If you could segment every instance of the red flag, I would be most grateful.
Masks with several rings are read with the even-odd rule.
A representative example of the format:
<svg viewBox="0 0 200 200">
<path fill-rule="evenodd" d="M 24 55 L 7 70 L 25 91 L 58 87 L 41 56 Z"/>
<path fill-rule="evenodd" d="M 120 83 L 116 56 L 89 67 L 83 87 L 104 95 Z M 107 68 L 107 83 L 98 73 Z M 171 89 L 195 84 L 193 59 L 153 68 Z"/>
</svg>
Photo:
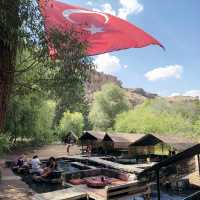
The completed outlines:
<svg viewBox="0 0 200 200">
<path fill-rule="evenodd" d="M 45 25 L 47 30 L 53 28 L 58 28 L 61 30 L 68 30 L 73 27 L 73 29 L 81 33 L 79 36 L 81 41 L 87 41 L 89 45 L 87 51 L 87 55 L 95 55 L 118 50 L 122 49 L 133 48 L 139 48 L 144 47 L 151 44 L 158 45 L 164 48 L 159 41 L 155 39 L 151 36 L 139 28 L 132 24 L 126 21 L 119 18 L 106 13 L 101 12 L 97 11 L 89 10 L 76 6 L 74 6 L 57 1 L 48 1 L 45 8 L 42 13 L 45 18 Z"/>
</svg>

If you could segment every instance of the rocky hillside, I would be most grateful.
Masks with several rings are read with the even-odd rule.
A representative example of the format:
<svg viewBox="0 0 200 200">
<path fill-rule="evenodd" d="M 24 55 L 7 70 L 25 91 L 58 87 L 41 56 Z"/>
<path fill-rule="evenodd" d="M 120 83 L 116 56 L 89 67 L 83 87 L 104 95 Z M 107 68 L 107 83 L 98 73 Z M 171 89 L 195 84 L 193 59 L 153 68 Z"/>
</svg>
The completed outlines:
<svg viewBox="0 0 200 200">
<path fill-rule="evenodd" d="M 102 73 L 95 71 L 93 71 L 90 76 L 89 82 L 88 80 L 86 83 L 86 96 L 90 103 L 92 101 L 93 97 L 93 93 L 97 91 L 101 90 L 101 88 L 104 84 L 109 83 L 113 83 L 119 85 L 120 87 L 122 86 L 122 82 L 121 81 L 117 79 L 117 77 L 110 75 Z"/>
<path fill-rule="evenodd" d="M 168 102 L 172 103 L 177 102 L 181 102 L 185 103 L 190 102 L 199 101 L 199 97 L 185 96 L 172 96 L 170 97 L 166 97 L 166 100 L 168 100 Z"/>
<path fill-rule="evenodd" d="M 93 97 L 93 93 L 100 90 L 103 85 L 107 83 L 114 83 L 122 87 L 122 83 L 121 81 L 117 79 L 117 77 L 94 71 L 91 74 L 90 79 L 86 84 L 86 96 L 90 103 L 92 101 Z M 155 94 L 149 93 L 145 91 L 141 88 L 137 88 L 133 89 L 129 88 L 123 88 L 127 94 L 128 97 L 133 106 L 143 103 L 145 99 L 150 99 L 155 98 L 159 95 Z"/>
<path fill-rule="evenodd" d="M 156 94 L 150 93 L 145 91 L 144 89 L 140 88 L 131 89 L 129 88 L 124 88 L 126 92 L 129 99 L 129 100 L 133 106 L 140 104 L 144 102 L 144 100 L 149 99 L 153 99 L 159 96 Z"/>
</svg>

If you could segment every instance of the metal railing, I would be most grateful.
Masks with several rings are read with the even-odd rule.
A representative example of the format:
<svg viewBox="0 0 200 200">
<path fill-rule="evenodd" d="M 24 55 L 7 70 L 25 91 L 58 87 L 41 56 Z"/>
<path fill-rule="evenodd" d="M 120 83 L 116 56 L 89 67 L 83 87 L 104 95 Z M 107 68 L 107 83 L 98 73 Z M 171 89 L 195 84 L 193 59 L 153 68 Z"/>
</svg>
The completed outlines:
<svg viewBox="0 0 200 200">
<path fill-rule="evenodd" d="M 197 192 L 183 199 L 184 200 L 200 200 L 200 191 Z"/>
</svg>

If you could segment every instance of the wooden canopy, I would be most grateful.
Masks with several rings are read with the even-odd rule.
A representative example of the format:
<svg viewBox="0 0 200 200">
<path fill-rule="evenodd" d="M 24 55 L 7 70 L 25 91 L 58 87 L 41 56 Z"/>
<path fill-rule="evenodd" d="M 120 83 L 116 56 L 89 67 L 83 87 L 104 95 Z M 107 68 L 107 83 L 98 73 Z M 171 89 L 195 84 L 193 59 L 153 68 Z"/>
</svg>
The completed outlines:
<svg viewBox="0 0 200 200">
<path fill-rule="evenodd" d="M 191 147 L 192 147 L 198 143 L 196 142 L 194 142 L 191 138 L 187 138 L 183 136 L 181 137 L 182 136 L 177 136 L 170 134 L 168 135 L 153 135 L 156 137 L 164 143 L 169 145 L 173 147 L 176 150 L 180 152 L 185 150 Z"/>
<path fill-rule="evenodd" d="M 128 146 L 132 143 L 140 139 L 146 135 L 142 134 L 136 134 L 132 133 L 134 134 L 128 133 L 106 133 L 103 139 L 103 142 L 111 142 L 113 143 L 113 147 L 115 148 L 122 149 L 128 149 Z"/>
<path fill-rule="evenodd" d="M 177 169 L 174 169 L 173 166 L 177 166 L 181 164 L 181 166 L 178 166 L 184 169 L 186 167 L 185 164 L 187 165 L 187 163 L 182 163 L 185 161 L 192 158 L 196 155 L 197 155 L 198 159 L 198 168 L 200 165 L 200 160 L 199 156 L 200 152 L 200 144 L 197 144 L 193 146 L 171 157 L 154 165 L 153 166 L 142 171 L 142 172 L 138 174 L 138 179 L 141 180 L 146 180 L 153 182 L 156 180 L 157 190 L 157 199 L 159 200 L 161 199 L 160 190 L 160 179 L 162 176 L 162 175 L 166 176 L 173 175 L 177 174 Z M 194 195 L 185 199 L 199 199 L 197 198 L 199 194 L 198 192 L 198 194 L 194 194 Z M 190 169 L 189 170 L 187 173 L 189 173 Z M 172 167 L 171 169 L 169 168 Z"/>
<path fill-rule="evenodd" d="M 196 155 L 200 154 L 200 144 L 197 144 L 193 146 L 173 156 L 152 166 L 153 167 L 148 168 L 141 172 L 138 176 L 139 178 L 146 177 L 147 177 L 149 173 L 156 171 L 159 171 L 161 168 L 166 167 L 172 164 L 174 164 L 181 161 L 192 157 Z"/>
<path fill-rule="evenodd" d="M 168 145 L 172 147 L 179 152 L 184 151 L 184 150 L 189 148 L 195 145 L 196 143 L 190 139 L 181 137 L 179 137 L 172 135 L 167 135 L 163 136 L 163 135 L 152 134 L 148 134 L 131 143 L 130 146 L 154 146 L 159 143 L 162 143 Z"/>
<path fill-rule="evenodd" d="M 74 139 L 74 140 L 78 140 L 78 136 L 72 131 L 68 132 L 66 135 L 66 137 L 70 137 Z"/>
<path fill-rule="evenodd" d="M 144 137 L 142 137 L 135 141 L 130 144 L 130 146 L 153 146 L 163 141 L 161 140 L 157 137 L 151 134 L 146 134 L 148 135 L 144 135 Z"/>
<path fill-rule="evenodd" d="M 97 141 L 101 142 L 103 139 L 105 135 L 105 132 L 101 132 L 89 131 L 84 131 L 82 135 L 79 139 L 81 141 L 85 141 L 89 140 L 93 141 Z"/>
</svg>

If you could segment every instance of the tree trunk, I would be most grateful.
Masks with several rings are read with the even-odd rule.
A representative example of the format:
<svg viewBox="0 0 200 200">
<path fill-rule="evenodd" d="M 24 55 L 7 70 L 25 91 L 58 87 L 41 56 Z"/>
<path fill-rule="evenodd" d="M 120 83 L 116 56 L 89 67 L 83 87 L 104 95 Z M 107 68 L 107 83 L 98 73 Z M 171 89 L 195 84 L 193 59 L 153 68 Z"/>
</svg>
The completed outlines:
<svg viewBox="0 0 200 200">
<path fill-rule="evenodd" d="M 16 1 L 0 1 L 0 25 L 1 29 L 0 38 L 0 133 L 3 131 L 5 122 L 8 103 L 13 83 L 14 79 L 14 75 L 16 62 L 16 56 L 18 40 L 18 30 L 20 25 L 19 22 L 19 18 L 18 14 L 20 2 L 19 0 L 14 0 Z"/>
<path fill-rule="evenodd" d="M 4 42 L 0 40 L 0 132 L 3 131 L 6 117 L 7 108 L 10 95 L 13 82 L 14 78 L 15 65 L 13 61 L 15 61 L 16 54 L 16 50 L 11 49 L 3 43 Z"/>
<path fill-rule="evenodd" d="M 55 110 L 55 114 L 52 125 L 52 128 L 55 128 L 59 125 L 61 118 L 62 120 L 63 114 L 66 110 L 67 106 L 64 102 L 64 100 L 60 100 L 56 106 Z"/>
</svg>

